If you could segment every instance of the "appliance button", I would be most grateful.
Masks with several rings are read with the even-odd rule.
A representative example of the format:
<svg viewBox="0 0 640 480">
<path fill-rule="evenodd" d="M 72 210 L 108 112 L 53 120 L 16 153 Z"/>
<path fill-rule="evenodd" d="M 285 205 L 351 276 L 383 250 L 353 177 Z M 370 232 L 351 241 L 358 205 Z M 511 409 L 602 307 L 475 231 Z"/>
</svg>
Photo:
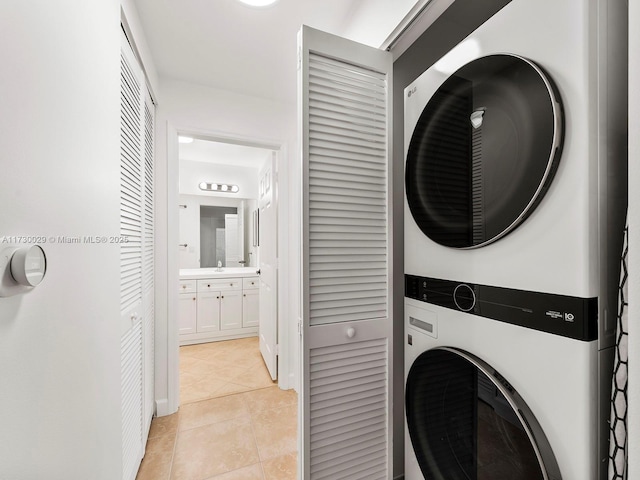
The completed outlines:
<svg viewBox="0 0 640 480">
<path fill-rule="evenodd" d="M 472 310 L 475 306 L 476 302 L 476 298 L 475 293 L 469 285 L 465 284 L 458 284 L 454 290 L 453 295 L 454 302 L 457 307 L 462 311 L 467 312 Z"/>
</svg>

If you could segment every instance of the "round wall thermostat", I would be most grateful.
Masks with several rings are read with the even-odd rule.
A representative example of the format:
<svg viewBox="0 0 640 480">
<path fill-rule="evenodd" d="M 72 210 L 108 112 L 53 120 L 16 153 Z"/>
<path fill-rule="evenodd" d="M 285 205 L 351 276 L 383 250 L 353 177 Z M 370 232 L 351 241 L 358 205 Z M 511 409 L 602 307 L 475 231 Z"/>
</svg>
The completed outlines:
<svg viewBox="0 0 640 480">
<path fill-rule="evenodd" d="M 13 253 L 10 263 L 10 271 L 13 278 L 18 284 L 29 287 L 34 287 L 41 283 L 46 273 L 46 257 L 42 248 L 37 245 L 20 248 Z"/>
</svg>

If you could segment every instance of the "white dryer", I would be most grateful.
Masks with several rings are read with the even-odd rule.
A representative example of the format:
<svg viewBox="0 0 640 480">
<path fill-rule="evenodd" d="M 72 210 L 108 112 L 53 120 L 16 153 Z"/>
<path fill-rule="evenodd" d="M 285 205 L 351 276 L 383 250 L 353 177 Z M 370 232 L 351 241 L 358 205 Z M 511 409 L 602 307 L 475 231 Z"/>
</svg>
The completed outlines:
<svg viewBox="0 0 640 480">
<path fill-rule="evenodd" d="M 596 480 L 608 450 L 602 442 L 609 408 L 604 401 L 615 316 L 619 251 L 621 247 L 626 196 L 625 2 L 600 2 L 596 0 L 513 0 L 405 89 L 405 251 L 406 341 L 407 392 L 414 392 L 422 357 L 430 364 L 432 348 L 476 366 L 503 394 L 511 388 L 527 406 L 522 412 L 525 436 L 533 442 L 535 457 L 543 464 L 538 475 L 481 476 L 480 466 L 487 458 L 478 456 L 487 447 L 477 428 L 468 439 L 476 459 L 470 470 L 461 469 L 458 476 L 440 465 L 442 459 L 423 447 L 429 426 L 420 424 L 420 401 L 411 407 L 407 396 L 406 480 L 476 478 Z M 434 320 L 431 334 L 416 326 L 426 318 Z M 478 392 L 486 377 L 469 374 Z M 492 379 L 493 371 L 509 385 Z M 504 394 L 507 405 L 518 405 Z"/>
</svg>

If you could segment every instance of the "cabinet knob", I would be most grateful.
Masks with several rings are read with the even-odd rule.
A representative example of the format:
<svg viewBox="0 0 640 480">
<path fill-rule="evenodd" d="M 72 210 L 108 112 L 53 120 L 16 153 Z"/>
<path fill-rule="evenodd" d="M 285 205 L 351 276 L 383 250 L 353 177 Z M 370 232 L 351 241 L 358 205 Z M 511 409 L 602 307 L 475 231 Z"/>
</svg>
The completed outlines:
<svg viewBox="0 0 640 480">
<path fill-rule="evenodd" d="M 244 297 L 246 297 L 246 294 L 243 294 Z"/>
<path fill-rule="evenodd" d="M 222 299 L 224 299 L 224 296 L 221 296 Z"/>
<path fill-rule="evenodd" d="M 233 286 L 233 283 L 230 283 L 230 286 Z"/>
<path fill-rule="evenodd" d="M 193 300 L 196 301 L 196 297 L 193 297 Z"/>
<path fill-rule="evenodd" d="M 355 336 L 356 332 L 354 328 L 351 327 L 347 329 L 346 334 L 348 338 L 352 338 Z"/>
<path fill-rule="evenodd" d="M 215 298 L 219 299 L 221 297 L 218 296 Z"/>
</svg>

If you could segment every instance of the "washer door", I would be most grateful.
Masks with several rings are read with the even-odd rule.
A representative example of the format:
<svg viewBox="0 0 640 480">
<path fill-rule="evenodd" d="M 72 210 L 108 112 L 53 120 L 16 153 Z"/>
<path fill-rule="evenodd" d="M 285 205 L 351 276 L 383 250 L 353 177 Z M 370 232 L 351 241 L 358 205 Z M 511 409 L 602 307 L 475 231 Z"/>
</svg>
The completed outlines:
<svg viewBox="0 0 640 480">
<path fill-rule="evenodd" d="M 412 214 L 419 228 L 434 241 L 445 246 L 460 248 L 480 247 L 498 239 L 510 232 L 528 216 L 543 197 L 553 177 L 559 160 L 563 136 L 562 110 L 558 95 L 550 80 L 537 65 L 521 57 L 510 55 L 492 55 L 477 59 L 456 71 L 437 90 L 424 109 L 415 128 L 408 150 L 405 177 L 407 200 Z"/>
<path fill-rule="evenodd" d="M 406 411 L 408 428 L 413 448 L 425 479 L 434 480 L 560 480 L 561 476 L 555 457 L 541 428 L 526 404 L 509 383 L 497 372 L 475 356 L 458 349 L 444 347 L 426 351 L 417 358 L 409 372 L 406 388 Z"/>
</svg>

